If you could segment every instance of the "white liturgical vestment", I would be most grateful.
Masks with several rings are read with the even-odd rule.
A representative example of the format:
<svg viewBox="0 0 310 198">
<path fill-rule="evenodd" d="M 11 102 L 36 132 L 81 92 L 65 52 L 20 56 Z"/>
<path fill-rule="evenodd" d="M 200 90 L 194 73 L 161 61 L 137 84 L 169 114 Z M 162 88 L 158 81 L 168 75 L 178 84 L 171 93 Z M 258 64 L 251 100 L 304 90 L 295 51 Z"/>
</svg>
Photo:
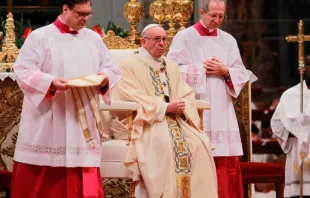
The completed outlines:
<svg viewBox="0 0 310 198">
<path fill-rule="evenodd" d="M 211 106 L 210 110 L 204 112 L 204 130 L 211 140 L 216 149 L 212 151 L 214 156 L 239 156 L 243 154 L 240 136 L 235 112 L 232 100 L 232 97 L 237 97 L 245 84 L 249 79 L 249 73 L 245 68 L 242 62 L 236 40 L 229 34 L 219 29 L 215 29 L 211 36 L 202 36 L 199 31 L 201 25 L 199 21 L 197 24 L 177 33 L 172 42 L 168 55 L 169 58 L 177 62 L 180 67 L 183 77 L 186 81 L 196 92 L 196 99 L 203 99 L 209 101 Z M 231 87 L 227 85 L 224 78 L 212 75 L 206 75 L 203 67 L 203 63 L 206 59 L 210 59 L 215 57 L 222 61 L 228 68 L 232 84 Z"/>
<path fill-rule="evenodd" d="M 145 48 L 141 48 L 121 62 L 120 66 L 122 73 L 122 78 L 117 86 L 117 90 L 113 90 L 113 95 L 115 100 L 126 101 L 130 101 L 139 103 L 136 116 L 133 122 L 133 129 L 124 164 L 133 174 L 133 180 L 137 183 L 136 192 L 136 198 L 201 198 L 205 197 L 212 198 L 218 198 L 217 191 L 216 169 L 213 157 L 211 151 L 212 146 L 208 137 L 199 128 L 200 121 L 195 100 L 195 93 L 186 83 L 182 78 L 179 68 L 175 63 L 163 56 L 155 61 Z M 185 101 L 186 107 L 182 114 L 173 114 L 167 112 L 168 101 L 173 101 L 178 99 Z"/>
<path fill-rule="evenodd" d="M 92 113 L 90 105 L 86 94 L 80 96 L 83 102 L 90 131 L 95 143 L 94 147 L 89 146 L 85 141 L 79 121 L 71 88 L 64 92 L 57 91 L 55 96 L 51 97 L 46 97 L 52 82 L 55 77 L 62 77 L 66 79 L 70 79 L 82 76 L 97 74 L 97 72 L 104 72 L 109 78 L 109 85 L 103 99 L 106 103 L 110 103 L 110 90 L 120 79 L 120 70 L 112 60 L 112 57 L 99 35 L 93 31 L 85 28 L 79 30 L 77 34 L 63 33 L 53 24 L 34 30 L 29 36 L 28 36 L 14 66 L 14 71 L 17 77 L 17 81 L 24 94 L 24 100 L 14 160 L 22 163 L 31 164 L 42 166 L 81 167 L 100 167 L 101 145 L 100 136 L 96 126 L 96 121 Z M 99 86 L 92 88 L 93 93 L 98 94 Z"/>
<path fill-rule="evenodd" d="M 300 110 L 300 84 L 297 85 L 285 91 L 282 95 L 279 103 L 275 111 L 271 120 L 271 127 L 273 132 L 286 155 L 285 178 L 285 185 L 284 196 L 287 197 L 298 196 L 299 198 L 300 193 L 299 169 L 302 161 L 304 161 L 303 170 L 303 196 L 310 196 L 310 155 L 309 151 L 310 145 L 309 137 L 310 133 L 310 91 L 307 87 L 306 83 L 304 81 L 303 88 L 303 114 Z"/>
</svg>

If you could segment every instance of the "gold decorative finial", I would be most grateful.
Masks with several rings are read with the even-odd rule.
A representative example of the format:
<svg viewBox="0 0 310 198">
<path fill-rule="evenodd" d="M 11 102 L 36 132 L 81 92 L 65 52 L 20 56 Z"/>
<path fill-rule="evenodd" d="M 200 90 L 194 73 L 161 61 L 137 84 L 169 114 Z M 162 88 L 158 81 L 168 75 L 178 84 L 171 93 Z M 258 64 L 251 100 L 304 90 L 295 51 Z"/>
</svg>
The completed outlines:
<svg viewBox="0 0 310 198">
<path fill-rule="evenodd" d="M 136 0 L 128 0 L 130 1 L 126 3 L 124 7 L 124 15 L 130 23 L 131 25 L 131 29 L 129 33 L 129 38 L 127 39 L 133 43 L 139 43 L 139 33 L 137 29 L 137 24 L 138 22 L 142 17 L 144 13 L 144 8 L 142 4 Z"/>
<path fill-rule="evenodd" d="M 163 22 L 165 18 L 164 7 L 164 1 L 162 0 L 155 0 L 155 1 L 151 3 L 149 8 L 150 12 L 150 17 L 151 15 L 154 19 L 154 21 L 162 26 L 163 26 Z"/>
<path fill-rule="evenodd" d="M 15 42 L 16 37 L 15 36 L 15 29 L 13 16 L 11 12 L 7 15 L 7 16 L 5 28 L 5 34 L 4 43 L 2 47 L 2 51 L 0 53 L 0 59 L 1 63 L 0 64 L 0 72 L 9 70 L 12 71 L 14 62 L 16 61 L 17 56 L 19 52 L 19 50 L 16 45 Z"/>
<path fill-rule="evenodd" d="M 178 31 L 179 31 L 186 28 L 185 27 L 187 23 L 193 12 L 194 6 L 194 4 L 192 0 L 175 0 L 175 19 L 179 21 L 180 27 Z"/>
<path fill-rule="evenodd" d="M 174 0 L 165 0 L 164 2 L 164 6 L 165 20 L 168 22 L 169 28 L 167 31 L 167 35 L 172 38 L 176 33 L 175 26 L 176 19 L 175 16 L 175 4 Z"/>
<path fill-rule="evenodd" d="M 137 49 L 139 46 L 124 39 L 118 36 L 116 36 L 114 32 L 110 30 L 109 30 L 106 35 L 103 39 L 104 42 L 108 48 L 109 49 Z"/>
<path fill-rule="evenodd" d="M 175 28 L 176 21 L 175 14 L 176 13 L 175 6 L 176 5 L 174 1 L 175 0 L 165 0 L 164 3 L 164 8 L 165 18 L 165 22 L 166 20 L 170 28 L 166 31 L 167 33 L 167 45 L 165 53 L 166 55 L 169 50 L 170 46 L 170 45 L 174 36 L 175 36 L 176 32 L 177 32 Z"/>
</svg>

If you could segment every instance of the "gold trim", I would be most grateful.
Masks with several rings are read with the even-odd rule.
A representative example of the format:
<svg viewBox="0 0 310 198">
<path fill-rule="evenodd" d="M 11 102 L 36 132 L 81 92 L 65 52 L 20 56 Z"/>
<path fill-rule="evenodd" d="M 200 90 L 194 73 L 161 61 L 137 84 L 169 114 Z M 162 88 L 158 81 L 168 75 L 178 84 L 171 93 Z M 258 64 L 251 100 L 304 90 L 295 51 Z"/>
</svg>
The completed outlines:
<svg viewBox="0 0 310 198">
<path fill-rule="evenodd" d="M 110 30 L 111 31 L 108 31 L 106 35 L 103 39 L 103 40 L 106 45 L 108 49 L 137 49 L 139 46 L 124 39 L 118 36 L 116 36 L 114 32 Z"/>
<path fill-rule="evenodd" d="M 5 28 L 6 35 L 5 36 L 4 44 L 2 47 L 2 52 L 0 52 L 0 72 L 8 70 L 12 71 L 14 62 L 16 61 L 19 50 L 16 45 L 15 42 L 15 28 L 13 16 L 11 12 L 7 15 L 7 16 Z"/>
<path fill-rule="evenodd" d="M 130 29 L 128 40 L 132 43 L 139 43 L 139 38 L 140 38 L 137 26 L 137 24 L 140 20 L 144 14 L 144 8 L 142 4 L 137 0 L 130 0 L 125 4 L 124 9 L 124 15 L 129 22 L 130 22 L 131 30 Z"/>
<path fill-rule="evenodd" d="M 164 7 L 164 1 L 162 0 L 156 0 L 154 1 L 150 4 L 149 9 L 150 16 L 152 16 L 155 22 L 162 26 L 163 26 L 163 22 L 165 18 Z"/>
<path fill-rule="evenodd" d="M 15 133 L 13 137 L 12 145 L 6 148 L 2 148 L 3 143 L 6 138 L 8 134 L 13 128 L 16 125 L 20 122 L 21 113 L 23 100 L 23 93 L 19 88 L 16 82 L 11 79 L 7 78 L 3 81 L 0 81 L 0 147 L 1 151 L 0 160 L 0 170 L 7 170 L 7 167 L 3 160 L 2 155 L 8 156 L 13 155 L 16 143 L 14 139 Z"/>
<path fill-rule="evenodd" d="M 1 150 L 1 154 L 3 154 L 5 156 L 13 158 L 14 156 L 14 154 L 16 146 L 18 134 L 17 132 L 15 133 L 14 133 L 11 139 L 12 143 L 11 145 L 10 143 L 10 145 L 6 147 Z"/>
</svg>

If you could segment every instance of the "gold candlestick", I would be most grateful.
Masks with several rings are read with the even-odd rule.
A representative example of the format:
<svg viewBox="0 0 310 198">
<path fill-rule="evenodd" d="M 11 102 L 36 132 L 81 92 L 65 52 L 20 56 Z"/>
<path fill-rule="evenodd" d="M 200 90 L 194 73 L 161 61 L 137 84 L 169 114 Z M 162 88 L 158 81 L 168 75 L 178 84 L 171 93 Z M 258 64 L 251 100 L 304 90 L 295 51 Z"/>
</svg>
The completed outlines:
<svg viewBox="0 0 310 198">
<path fill-rule="evenodd" d="M 19 50 L 16 45 L 15 42 L 15 29 L 13 16 L 11 12 L 7 15 L 7 16 L 5 28 L 6 34 L 4 40 L 4 42 L 1 53 L 0 54 L 0 72 L 3 71 L 9 70 L 12 71 L 13 67 L 13 65 L 16 59 L 19 52 Z"/>
<path fill-rule="evenodd" d="M 167 33 L 167 45 L 165 54 L 166 53 L 170 50 L 169 49 L 170 45 L 173 38 L 176 33 L 175 24 L 176 19 L 175 18 L 175 4 L 174 0 L 165 0 L 163 5 L 164 5 L 165 22 L 166 20 L 170 28 L 166 31 Z"/>
<path fill-rule="evenodd" d="M 173 0 L 165 0 L 163 6 L 164 4 L 164 15 L 165 13 L 164 20 L 168 22 L 169 28 L 167 32 L 167 35 L 173 37 L 175 35 L 176 31 L 174 25 L 175 27 L 175 4 Z"/>
<path fill-rule="evenodd" d="M 139 43 L 139 33 L 137 29 L 137 24 L 138 22 L 142 17 L 144 13 L 144 8 L 141 3 L 136 0 L 128 0 L 130 1 L 126 3 L 124 7 L 124 15 L 130 23 L 131 25 L 131 31 L 130 29 L 128 40 L 133 43 Z"/>
<path fill-rule="evenodd" d="M 154 2 L 150 4 L 150 17 L 151 15 L 154 19 L 154 21 L 162 26 L 163 26 L 163 22 L 165 18 L 164 7 L 164 1 L 162 0 L 158 0 L 154 1 Z"/>
<path fill-rule="evenodd" d="M 192 0 L 175 0 L 175 19 L 179 21 L 180 27 L 178 31 L 185 29 L 187 23 L 190 17 L 192 16 L 194 5 Z"/>
</svg>

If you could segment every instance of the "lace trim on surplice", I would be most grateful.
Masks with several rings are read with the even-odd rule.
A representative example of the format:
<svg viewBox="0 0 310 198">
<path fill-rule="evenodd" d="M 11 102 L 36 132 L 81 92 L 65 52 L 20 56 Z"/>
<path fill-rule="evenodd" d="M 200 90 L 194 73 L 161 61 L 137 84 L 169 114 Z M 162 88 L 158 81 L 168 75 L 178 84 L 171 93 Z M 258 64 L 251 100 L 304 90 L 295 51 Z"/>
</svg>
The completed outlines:
<svg viewBox="0 0 310 198">
<path fill-rule="evenodd" d="M 21 142 L 17 144 L 19 150 L 20 150 L 24 152 L 33 153 L 39 155 L 54 155 L 52 156 L 58 155 L 62 155 L 81 156 L 100 156 L 101 154 L 101 148 L 99 147 L 89 147 L 85 148 L 79 147 L 74 147 L 56 146 L 54 147 L 45 145 L 41 145 L 33 144 L 26 142 Z"/>
<path fill-rule="evenodd" d="M 239 131 L 222 131 L 219 130 L 215 131 L 205 131 L 205 132 L 208 136 L 212 143 L 217 144 L 228 144 L 232 143 L 233 144 L 237 143 L 241 143 L 241 140 Z"/>
<path fill-rule="evenodd" d="M 198 79 L 198 68 L 194 65 L 187 65 L 186 81 L 189 86 L 193 88 L 196 86 Z"/>
</svg>

